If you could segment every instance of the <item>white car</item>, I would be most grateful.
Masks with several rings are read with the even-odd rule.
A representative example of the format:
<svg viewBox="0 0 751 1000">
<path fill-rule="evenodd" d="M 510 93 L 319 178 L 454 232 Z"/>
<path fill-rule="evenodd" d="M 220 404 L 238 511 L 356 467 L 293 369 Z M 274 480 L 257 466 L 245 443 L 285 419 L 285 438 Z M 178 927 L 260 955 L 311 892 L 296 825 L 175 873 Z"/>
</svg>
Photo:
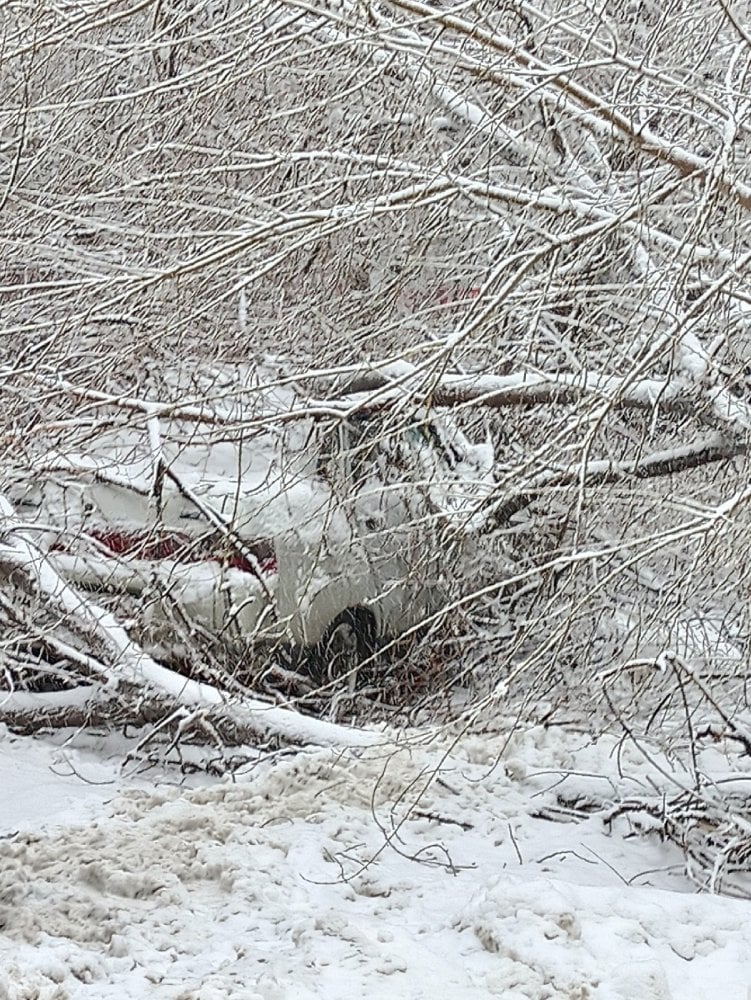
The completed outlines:
<svg viewBox="0 0 751 1000">
<path fill-rule="evenodd" d="M 184 628 L 203 628 L 230 641 L 252 646 L 286 643 L 315 652 L 330 673 L 345 671 L 372 653 L 378 644 L 419 625 L 446 601 L 446 585 L 465 540 L 482 526 L 492 484 L 493 451 L 489 443 L 471 444 L 452 420 L 422 410 L 359 412 L 353 399 L 311 405 L 290 389 L 263 392 L 263 407 L 241 410 L 235 405 L 200 416 L 190 411 L 150 419 L 148 429 L 117 430 L 98 437 L 85 454 L 47 457 L 44 474 L 15 497 L 49 524 L 47 547 L 58 568 L 72 581 L 92 589 L 138 595 L 144 619 L 156 635 L 174 626 L 176 608 Z"/>
</svg>

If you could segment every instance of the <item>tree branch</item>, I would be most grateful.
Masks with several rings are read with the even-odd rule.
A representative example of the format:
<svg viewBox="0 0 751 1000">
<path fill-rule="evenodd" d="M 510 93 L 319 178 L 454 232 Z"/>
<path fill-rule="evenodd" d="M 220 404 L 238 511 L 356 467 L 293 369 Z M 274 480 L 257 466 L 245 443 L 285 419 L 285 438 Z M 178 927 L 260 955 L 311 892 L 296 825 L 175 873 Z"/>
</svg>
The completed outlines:
<svg viewBox="0 0 751 1000">
<path fill-rule="evenodd" d="M 548 64 L 520 47 L 510 38 L 498 32 L 489 31 L 480 25 L 448 12 L 441 11 L 419 0 L 388 0 L 391 7 L 425 18 L 493 51 L 508 57 L 519 67 L 545 81 L 540 90 L 557 92 L 563 103 L 588 113 L 577 115 L 578 120 L 591 129 L 600 132 L 614 133 L 629 141 L 642 153 L 672 166 L 683 176 L 695 176 L 705 180 L 711 178 L 721 191 L 732 198 L 746 210 L 751 209 L 751 187 L 724 172 L 718 175 L 713 161 L 702 157 L 677 142 L 664 140 L 645 125 L 634 122 L 631 118 L 615 109 L 608 101 L 582 85 L 553 64 Z"/>
<path fill-rule="evenodd" d="M 696 390 L 691 391 L 680 380 L 652 379 L 627 379 L 593 372 L 569 373 L 526 372 L 502 375 L 446 375 L 431 381 L 427 375 L 419 384 L 416 378 L 406 379 L 402 376 L 402 384 L 395 387 L 387 369 L 379 370 L 377 366 L 354 375 L 342 390 L 349 395 L 348 408 L 360 411 L 384 407 L 408 394 L 426 396 L 434 406 L 451 406 L 473 403 L 491 408 L 518 407 L 575 403 L 588 396 L 609 400 L 615 408 L 651 409 L 658 407 L 666 411 L 696 414 L 699 409 Z M 368 393 L 374 394 L 372 401 L 366 397 Z"/>
<path fill-rule="evenodd" d="M 719 434 L 706 439 L 700 439 L 686 446 L 654 452 L 636 461 L 615 462 L 604 460 L 589 461 L 583 469 L 581 465 L 545 474 L 529 487 L 500 501 L 493 511 L 492 520 L 495 524 L 505 523 L 514 514 L 523 509 L 549 490 L 573 485 L 592 486 L 618 482 L 627 479 L 652 479 L 688 471 L 710 464 L 729 460 L 748 453 L 751 448 L 751 442 L 731 440 Z"/>
<path fill-rule="evenodd" d="M 149 698 L 166 701 L 172 706 L 206 710 L 217 724 L 222 720 L 258 738 L 276 737 L 288 743 L 346 747 L 375 745 L 383 740 L 377 732 L 347 727 L 304 716 L 290 709 L 282 708 L 256 698 L 231 699 L 226 693 L 211 685 L 187 678 L 158 663 L 130 638 L 125 629 L 112 614 L 99 607 L 62 578 L 42 551 L 13 528 L 10 517 L 5 516 L 5 525 L 0 521 L 0 566 L 7 575 L 18 569 L 25 577 L 25 585 L 63 615 L 62 620 L 70 622 L 78 634 L 88 635 L 100 654 L 101 662 L 90 658 L 105 685 L 100 689 L 103 700 L 112 697 L 129 699 L 128 692 L 138 688 Z M 11 505 L 4 506 L 0 505 L 0 513 Z M 0 701 L 0 719 L 4 718 Z"/>
</svg>

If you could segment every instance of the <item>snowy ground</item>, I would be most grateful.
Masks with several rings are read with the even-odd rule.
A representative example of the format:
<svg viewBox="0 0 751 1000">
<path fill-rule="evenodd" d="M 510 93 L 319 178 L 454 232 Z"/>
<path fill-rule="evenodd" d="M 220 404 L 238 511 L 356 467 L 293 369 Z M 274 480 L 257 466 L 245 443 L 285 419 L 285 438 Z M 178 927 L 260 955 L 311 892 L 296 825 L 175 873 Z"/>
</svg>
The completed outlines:
<svg viewBox="0 0 751 1000">
<path fill-rule="evenodd" d="M 130 775 L 119 770 L 123 749 L 110 738 L 80 737 L 71 748 L 0 732 L 0 999 L 147 998 L 151 1000 L 285 1000 L 370 998 L 484 1000 L 489 997 L 647 1000 L 751 997 L 751 903 L 696 893 L 684 874 L 678 851 L 656 838 L 632 838 L 624 820 L 607 829 L 600 815 L 569 821 L 560 801 L 599 799 L 647 788 L 650 767 L 628 747 L 560 731 L 537 729 L 508 738 L 503 732 L 450 739 L 446 734 L 427 743 L 339 754 L 320 750 L 270 757 L 240 770 L 235 781 L 192 776 L 188 788 L 175 768 Z"/>
</svg>

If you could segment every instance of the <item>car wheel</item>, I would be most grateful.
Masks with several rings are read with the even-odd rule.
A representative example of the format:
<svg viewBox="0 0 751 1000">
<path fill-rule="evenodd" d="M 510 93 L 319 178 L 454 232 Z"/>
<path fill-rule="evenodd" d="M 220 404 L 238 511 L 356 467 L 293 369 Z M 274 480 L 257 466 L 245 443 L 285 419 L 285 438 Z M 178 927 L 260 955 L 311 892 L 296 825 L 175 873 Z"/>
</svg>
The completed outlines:
<svg viewBox="0 0 751 1000">
<path fill-rule="evenodd" d="M 349 676 L 353 678 L 360 664 L 374 654 L 376 646 L 376 625 L 372 613 L 362 608 L 352 608 L 340 613 L 331 623 L 320 641 L 315 648 L 314 658 L 316 671 L 323 680 L 331 681 Z"/>
</svg>

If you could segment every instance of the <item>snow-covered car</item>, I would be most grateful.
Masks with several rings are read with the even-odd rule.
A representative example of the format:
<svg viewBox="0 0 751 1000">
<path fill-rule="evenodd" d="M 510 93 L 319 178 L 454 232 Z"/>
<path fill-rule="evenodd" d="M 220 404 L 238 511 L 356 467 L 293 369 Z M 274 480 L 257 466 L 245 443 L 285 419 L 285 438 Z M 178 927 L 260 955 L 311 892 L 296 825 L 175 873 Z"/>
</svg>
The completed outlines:
<svg viewBox="0 0 751 1000">
<path fill-rule="evenodd" d="M 155 633 L 179 622 L 182 628 L 203 628 L 230 641 L 266 646 L 283 643 L 317 651 L 332 671 L 341 672 L 370 655 L 378 644 L 418 626 L 446 600 L 447 584 L 466 539 L 482 526 L 488 494 L 493 489 L 491 444 L 472 444 L 452 420 L 418 408 L 396 414 L 392 408 L 360 411 L 352 399 L 314 406 L 289 391 L 263 394 L 263 409 L 195 413 L 188 409 L 149 418 L 145 427 L 100 434 L 84 454 L 46 457 L 45 474 L 23 488 L 20 502 L 50 526 L 45 540 L 52 560 L 67 578 L 90 589 L 138 596 L 143 616 Z"/>
</svg>

